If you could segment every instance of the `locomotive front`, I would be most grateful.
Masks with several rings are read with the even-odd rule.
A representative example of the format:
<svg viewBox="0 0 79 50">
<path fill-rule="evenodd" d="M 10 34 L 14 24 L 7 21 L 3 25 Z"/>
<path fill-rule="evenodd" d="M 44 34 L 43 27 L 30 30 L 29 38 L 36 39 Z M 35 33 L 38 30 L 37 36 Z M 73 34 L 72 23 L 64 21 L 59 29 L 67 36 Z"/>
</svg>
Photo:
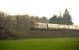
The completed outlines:
<svg viewBox="0 0 79 50">
<path fill-rule="evenodd" d="M 34 23 L 33 28 L 40 29 L 47 29 L 47 24 L 45 23 L 41 23 L 37 22 L 39 23 Z"/>
</svg>

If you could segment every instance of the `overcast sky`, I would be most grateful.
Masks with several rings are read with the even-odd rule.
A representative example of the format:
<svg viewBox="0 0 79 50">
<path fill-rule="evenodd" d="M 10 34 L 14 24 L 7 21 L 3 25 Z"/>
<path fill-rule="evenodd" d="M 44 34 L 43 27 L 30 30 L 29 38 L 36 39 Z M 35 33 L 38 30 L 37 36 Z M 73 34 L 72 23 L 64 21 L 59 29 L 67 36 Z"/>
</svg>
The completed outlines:
<svg viewBox="0 0 79 50">
<path fill-rule="evenodd" d="M 12 15 L 19 14 L 26 14 L 36 16 L 42 17 L 43 16 L 47 16 L 45 17 L 50 18 L 51 17 L 55 14 L 59 15 L 61 10 L 61 15 L 64 11 L 66 7 L 69 11 L 71 16 L 72 16 L 73 20 L 74 23 L 79 25 L 79 0 L 0 0 L 0 10 Z"/>
</svg>

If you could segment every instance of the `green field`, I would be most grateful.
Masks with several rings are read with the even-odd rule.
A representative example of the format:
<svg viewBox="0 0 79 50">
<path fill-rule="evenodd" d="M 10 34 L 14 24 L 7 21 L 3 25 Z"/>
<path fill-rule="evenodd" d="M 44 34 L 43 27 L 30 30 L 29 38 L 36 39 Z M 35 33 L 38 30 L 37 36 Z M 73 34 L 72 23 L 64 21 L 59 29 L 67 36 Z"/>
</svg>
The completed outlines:
<svg viewBox="0 0 79 50">
<path fill-rule="evenodd" d="M 79 50 L 79 38 L 42 38 L 44 39 L 41 38 L 39 39 L 30 39 L 16 40 L 0 40 L 0 50 Z"/>
</svg>

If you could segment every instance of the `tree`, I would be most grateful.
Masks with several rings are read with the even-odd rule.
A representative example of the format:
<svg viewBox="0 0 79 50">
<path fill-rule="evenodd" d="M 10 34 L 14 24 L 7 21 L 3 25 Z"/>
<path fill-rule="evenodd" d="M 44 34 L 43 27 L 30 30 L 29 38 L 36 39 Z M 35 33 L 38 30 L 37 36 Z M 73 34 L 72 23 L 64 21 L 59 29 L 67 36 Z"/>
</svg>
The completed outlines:
<svg viewBox="0 0 79 50">
<path fill-rule="evenodd" d="M 58 24 L 58 22 L 57 15 L 54 15 L 53 17 L 49 19 L 49 23 Z"/>
<path fill-rule="evenodd" d="M 4 25 L 5 17 L 5 13 L 4 12 L 0 12 L 0 27 L 3 27 Z"/>
<path fill-rule="evenodd" d="M 5 13 L 4 12 L 0 12 L 0 38 L 4 36 L 5 28 L 4 27 L 5 17 Z"/>
<path fill-rule="evenodd" d="M 48 22 L 48 20 L 44 15 L 41 19 L 40 17 L 40 21 L 46 23 Z"/>
<path fill-rule="evenodd" d="M 57 19 L 58 23 L 58 24 L 62 24 L 62 17 L 60 16 L 58 16 L 58 21 Z"/>
<path fill-rule="evenodd" d="M 62 18 L 62 22 L 63 24 L 72 25 L 73 24 L 71 16 L 68 10 L 66 8 Z"/>
</svg>

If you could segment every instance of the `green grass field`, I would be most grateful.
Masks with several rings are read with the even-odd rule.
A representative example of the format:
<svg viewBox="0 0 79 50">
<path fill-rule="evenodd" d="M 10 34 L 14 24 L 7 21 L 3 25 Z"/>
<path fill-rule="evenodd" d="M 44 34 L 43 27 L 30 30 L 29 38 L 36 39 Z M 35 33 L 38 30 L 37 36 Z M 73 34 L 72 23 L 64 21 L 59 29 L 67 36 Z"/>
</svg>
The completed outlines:
<svg viewBox="0 0 79 50">
<path fill-rule="evenodd" d="M 79 38 L 42 38 L 44 39 L 41 38 L 39 39 L 30 39 L 16 40 L 0 40 L 0 50 L 79 50 Z"/>
</svg>

